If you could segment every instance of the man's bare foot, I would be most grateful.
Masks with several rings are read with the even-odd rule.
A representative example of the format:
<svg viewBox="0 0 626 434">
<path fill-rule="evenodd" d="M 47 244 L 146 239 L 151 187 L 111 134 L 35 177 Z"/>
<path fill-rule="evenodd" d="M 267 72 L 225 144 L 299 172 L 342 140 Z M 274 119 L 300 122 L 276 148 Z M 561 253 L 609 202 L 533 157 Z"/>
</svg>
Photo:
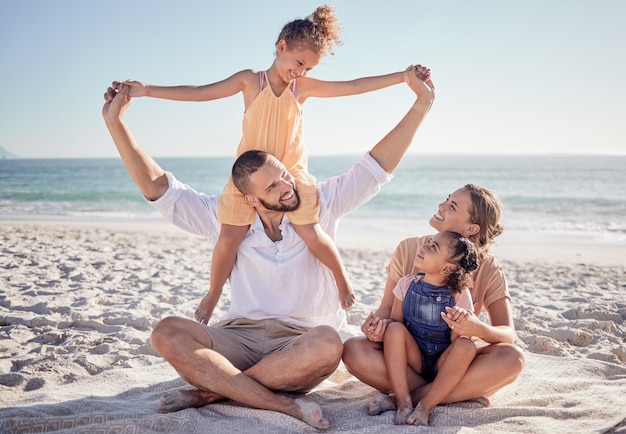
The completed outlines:
<svg viewBox="0 0 626 434">
<path fill-rule="evenodd" d="M 369 400 L 368 405 L 368 414 L 372 416 L 380 414 L 386 411 L 395 410 L 397 407 L 394 397 L 393 399 L 390 395 L 380 393 L 376 395 Z"/>
<path fill-rule="evenodd" d="M 419 402 L 413 411 L 407 419 L 406 423 L 411 425 L 428 426 L 428 417 L 430 412 L 423 408 Z"/>
<path fill-rule="evenodd" d="M 396 425 L 403 425 L 407 424 L 407 420 L 408 418 L 411 414 L 414 408 L 410 407 L 406 407 L 404 408 L 398 408 L 396 414 L 394 421 L 395 426 Z"/>
<path fill-rule="evenodd" d="M 317 403 L 303 400 L 304 399 L 296 399 L 295 403 L 300 407 L 301 417 L 297 417 L 301 420 L 317 429 L 323 430 L 327 430 L 330 425 L 329 421 L 323 417 L 321 407 Z"/>
<path fill-rule="evenodd" d="M 161 396 L 159 403 L 158 412 L 161 413 L 166 413 L 173 412 L 189 408 L 197 408 L 212 403 L 224 400 L 226 399 L 222 396 L 213 392 L 203 391 L 196 389 L 185 389 L 168 392 Z"/>
</svg>

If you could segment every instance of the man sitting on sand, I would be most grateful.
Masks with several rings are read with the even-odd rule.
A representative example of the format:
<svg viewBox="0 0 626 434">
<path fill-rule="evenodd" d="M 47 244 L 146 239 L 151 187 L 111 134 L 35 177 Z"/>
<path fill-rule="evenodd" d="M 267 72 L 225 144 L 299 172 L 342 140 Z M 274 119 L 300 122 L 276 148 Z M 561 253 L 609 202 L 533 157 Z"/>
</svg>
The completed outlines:
<svg viewBox="0 0 626 434">
<path fill-rule="evenodd" d="M 345 314 L 339 303 L 332 274 L 309 250 L 285 217 L 285 211 L 297 208 L 299 202 L 293 179 L 278 160 L 268 154 L 252 151 L 241 156 L 233 166 L 233 178 L 240 178 L 239 187 L 257 213 L 257 220 L 250 228 L 238 251 L 237 261 L 231 273 L 231 307 L 221 322 L 210 327 L 187 318 L 169 317 L 158 323 L 151 335 L 152 345 L 194 389 L 169 393 L 161 399 L 159 411 L 168 412 L 229 399 L 257 408 L 278 411 L 295 417 L 319 429 L 329 429 L 329 423 L 316 403 L 280 395 L 273 392 L 307 393 L 333 373 L 340 361 L 343 346 L 336 329 L 345 324 Z M 220 225 L 217 218 L 218 197 L 197 193 L 161 168 L 135 141 L 125 123 L 123 115 L 129 104 L 128 87 L 124 85 L 117 92 L 110 87 L 105 94 L 103 115 L 111 136 L 130 175 L 148 201 L 173 223 L 183 229 L 217 241 Z M 418 96 L 409 111 L 391 132 L 345 174 L 318 184 L 320 204 L 320 226 L 333 237 L 339 219 L 371 199 L 390 178 L 412 141 L 415 133 L 434 100 L 434 88 L 427 74 L 417 79 L 417 72 L 407 74 L 409 86 Z"/>
</svg>

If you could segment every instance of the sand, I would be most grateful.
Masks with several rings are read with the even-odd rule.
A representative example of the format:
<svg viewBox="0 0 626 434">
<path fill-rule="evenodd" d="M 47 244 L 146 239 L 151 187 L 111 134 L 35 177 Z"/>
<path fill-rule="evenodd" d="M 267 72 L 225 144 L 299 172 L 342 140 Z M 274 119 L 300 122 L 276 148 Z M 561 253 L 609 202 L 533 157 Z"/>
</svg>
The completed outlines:
<svg viewBox="0 0 626 434">
<path fill-rule="evenodd" d="M 316 432 L 306 424 L 280 413 L 252 409 L 230 402 L 167 414 L 156 413 L 157 401 L 162 392 L 185 386 L 174 370 L 155 353 L 149 342 L 150 331 L 159 320 L 170 315 L 190 317 L 207 288 L 211 247 L 204 239 L 183 233 L 169 224 L 37 222 L 0 221 L 0 432 L 114 432 L 137 433 L 170 432 Z M 527 366 L 517 381 L 492 396 L 492 409 L 465 402 L 436 407 L 429 428 L 397 427 L 392 425 L 394 411 L 368 417 L 365 403 L 376 392 L 347 373 L 343 365 L 307 398 L 319 403 L 331 424 L 330 432 L 435 432 L 473 433 L 534 432 L 626 432 L 626 296 L 626 247 L 582 242 L 548 243 L 504 239 L 494 251 L 505 269 L 512 294 L 518 343 L 527 353 Z M 400 236 L 371 237 L 359 232 L 358 225 L 349 225 L 348 229 L 341 228 L 338 243 L 357 292 L 357 303 L 348 313 L 349 327 L 341 333 L 344 338 L 358 335 L 361 322 L 378 304 L 385 280 L 384 266 Z M 213 318 L 226 312 L 229 292 L 227 288 Z"/>
</svg>

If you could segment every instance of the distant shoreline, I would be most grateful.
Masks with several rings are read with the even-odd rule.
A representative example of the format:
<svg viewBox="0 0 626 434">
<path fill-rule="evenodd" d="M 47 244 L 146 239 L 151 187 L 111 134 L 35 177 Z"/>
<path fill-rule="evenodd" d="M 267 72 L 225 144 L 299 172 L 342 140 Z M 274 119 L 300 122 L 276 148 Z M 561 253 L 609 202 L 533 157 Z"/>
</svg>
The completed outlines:
<svg viewBox="0 0 626 434">
<path fill-rule="evenodd" d="M 527 263 L 560 264 L 588 264 L 608 266 L 626 266 L 626 242 L 614 242 L 610 240 L 600 240 L 589 237 L 574 236 L 568 237 L 563 234 L 554 236 L 538 233 L 531 234 L 513 231 L 503 233 L 498 239 L 498 243 L 492 247 L 491 252 L 497 259 Z M 384 219 L 364 219 L 347 217 L 341 221 L 336 238 L 338 249 L 375 251 L 384 252 L 390 256 L 399 242 L 407 237 L 427 235 L 433 233 L 432 228 L 409 221 L 400 224 L 388 225 Z M 177 234 L 183 236 L 194 237 L 164 220 L 115 220 L 41 219 L 10 219 L 0 218 L 0 226 L 18 226 L 23 229 L 29 226 L 60 228 L 100 228 L 121 232 L 136 232 L 166 234 Z"/>
</svg>

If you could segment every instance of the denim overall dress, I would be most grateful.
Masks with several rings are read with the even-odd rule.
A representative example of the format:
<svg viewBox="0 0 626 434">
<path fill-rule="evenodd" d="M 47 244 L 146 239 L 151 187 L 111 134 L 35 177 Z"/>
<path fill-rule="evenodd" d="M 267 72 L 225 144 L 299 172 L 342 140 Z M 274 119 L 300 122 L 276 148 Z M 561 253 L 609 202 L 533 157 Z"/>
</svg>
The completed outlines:
<svg viewBox="0 0 626 434">
<path fill-rule="evenodd" d="M 441 318 L 440 313 L 445 311 L 446 306 L 451 307 L 455 305 L 455 299 L 450 290 L 444 286 L 436 286 L 422 281 L 423 273 L 418 273 L 408 288 L 403 303 L 404 324 L 418 344 L 422 355 L 423 363 L 422 375 L 429 381 L 433 380 L 437 372 L 437 362 L 442 353 L 451 344 L 451 331 L 445 321 Z"/>
</svg>

